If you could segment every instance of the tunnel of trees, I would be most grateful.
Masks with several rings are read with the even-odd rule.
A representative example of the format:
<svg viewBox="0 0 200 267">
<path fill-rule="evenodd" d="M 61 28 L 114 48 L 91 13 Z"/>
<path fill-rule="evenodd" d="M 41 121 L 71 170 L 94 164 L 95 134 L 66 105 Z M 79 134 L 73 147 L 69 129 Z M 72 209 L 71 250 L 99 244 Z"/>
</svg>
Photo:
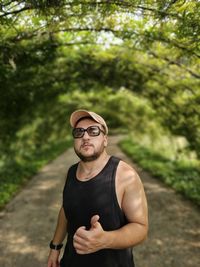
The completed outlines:
<svg viewBox="0 0 200 267">
<path fill-rule="evenodd" d="M 62 142 L 69 132 L 68 119 L 70 113 L 77 108 L 87 108 L 99 112 L 104 116 L 112 130 L 121 131 L 127 130 L 135 135 L 148 134 L 153 141 L 160 135 L 167 134 L 171 139 L 181 137 L 186 145 L 182 149 L 189 151 L 199 160 L 200 152 L 200 2 L 196 0 L 177 0 L 158 1 L 150 0 L 146 1 L 140 0 L 131 1 L 109 0 L 60 0 L 38 1 L 34 0 L 20 1 L 0 0 L 0 144 L 1 192 L 5 199 L 16 186 L 17 175 L 13 178 L 13 173 L 19 173 L 19 177 L 29 175 L 34 167 L 26 163 L 36 157 L 51 146 L 59 143 L 63 147 Z M 195 180 L 200 186 L 199 177 L 199 172 L 195 173 Z M 11 175 L 11 183 L 6 182 Z"/>
</svg>

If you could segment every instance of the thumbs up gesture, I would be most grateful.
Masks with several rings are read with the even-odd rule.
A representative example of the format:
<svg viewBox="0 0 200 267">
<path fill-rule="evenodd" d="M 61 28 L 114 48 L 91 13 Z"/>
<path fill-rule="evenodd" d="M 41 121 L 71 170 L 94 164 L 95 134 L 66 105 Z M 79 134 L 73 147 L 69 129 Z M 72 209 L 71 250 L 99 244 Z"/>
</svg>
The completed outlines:
<svg viewBox="0 0 200 267">
<path fill-rule="evenodd" d="M 91 226 L 90 230 L 94 229 L 98 229 L 96 228 L 101 227 L 101 225 L 98 221 L 100 217 L 98 216 L 100 215 L 94 215 L 91 219 L 90 221 L 91 225 Z"/>
<path fill-rule="evenodd" d="M 79 227 L 75 233 L 73 239 L 73 244 L 75 249 L 78 254 L 87 254 L 92 253 L 101 249 L 105 248 L 105 237 L 106 233 L 103 229 L 99 221 L 99 215 L 93 215 L 90 221 L 91 225 L 90 230 L 86 230 L 86 227 L 84 226 Z"/>
</svg>

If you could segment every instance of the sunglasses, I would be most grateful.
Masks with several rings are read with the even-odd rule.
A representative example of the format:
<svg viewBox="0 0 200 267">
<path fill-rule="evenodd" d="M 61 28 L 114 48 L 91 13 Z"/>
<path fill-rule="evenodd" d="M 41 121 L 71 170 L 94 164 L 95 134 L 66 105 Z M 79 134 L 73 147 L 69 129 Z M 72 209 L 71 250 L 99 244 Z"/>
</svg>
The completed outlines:
<svg viewBox="0 0 200 267">
<path fill-rule="evenodd" d="M 82 138 L 84 135 L 86 131 L 88 135 L 92 137 L 94 137 L 100 135 L 101 131 L 104 135 L 106 133 L 97 126 L 91 126 L 86 129 L 82 128 L 74 128 L 72 132 L 73 137 L 76 138 Z"/>
</svg>

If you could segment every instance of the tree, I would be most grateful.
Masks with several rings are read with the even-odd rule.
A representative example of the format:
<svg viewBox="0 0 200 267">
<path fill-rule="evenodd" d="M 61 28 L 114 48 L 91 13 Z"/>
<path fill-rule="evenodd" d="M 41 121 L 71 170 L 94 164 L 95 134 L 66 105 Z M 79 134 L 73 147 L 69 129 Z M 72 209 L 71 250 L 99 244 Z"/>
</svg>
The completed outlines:
<svg viewBox="0 0 200 267">
<path fill-rule="evenodd" d="M 158 111 L 158 117 L 161 123 L 174 134 L 185 136 L 189 142 L 190 146 L 199 153 L 200 143 L 199 131 L 200 127 L 199 100 L 200 92 L 199 81 L 200 77 L 199 68 L 200 5 L 199 1 L 172 1 L 105 1 L 63 1 L 11 1 L 1 1 L 0 20 L 1 24 L 0 35 L 0 45 L 2 53 L 0 59 L 1 81 L 1 98 L 0 125 L 3 130 L 1 138 L 14 137 L 16 132 L 27 119 L 27 113 L 34 117 L 34 111 L 44 100 L 51 101 L 59 94 L 78 86 L 83 90 L 108 85 L 117 90 L 123 86 L 151 102 L 154 109 Z"/>
</svg>

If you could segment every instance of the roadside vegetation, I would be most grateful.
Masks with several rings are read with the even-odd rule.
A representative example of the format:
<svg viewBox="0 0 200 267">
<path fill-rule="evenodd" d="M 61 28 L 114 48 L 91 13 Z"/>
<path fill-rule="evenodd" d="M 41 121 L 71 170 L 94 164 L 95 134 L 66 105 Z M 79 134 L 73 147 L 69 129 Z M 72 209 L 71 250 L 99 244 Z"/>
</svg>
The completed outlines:
<svg viewBox="0 0 200 267">
<path fill-rule="evenodd" d="M 170 151 L 169 150 L 173 148 L 171 146 L 163 148 L 157 146 L 157 150 L 155 149 L 155 145 L 151 147 L 143 144 L 142 140 L 135 142 L 133 136 L 122 141 L 120 144 L 121 149 L 136 163 L 144 170 L 150 173 L 152 177 L 156 178 L 160 180 L 180 193 L 187 198 L 193 201 L 195 204 L 200 205 L 200 170 L 199 161 L 191 159 L 183 154 L 180 159 L 176 158 L 177 154 Z"/>
</svg>

